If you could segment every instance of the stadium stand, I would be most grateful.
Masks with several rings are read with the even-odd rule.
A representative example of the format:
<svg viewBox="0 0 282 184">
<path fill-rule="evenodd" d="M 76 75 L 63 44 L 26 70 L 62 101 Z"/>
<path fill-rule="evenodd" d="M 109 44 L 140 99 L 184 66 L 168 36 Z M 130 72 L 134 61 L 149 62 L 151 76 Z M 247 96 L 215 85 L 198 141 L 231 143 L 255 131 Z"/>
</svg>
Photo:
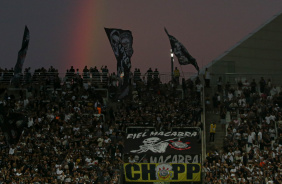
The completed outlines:
<svg viewBox="0 0 282 184">
<path fill-rule="evenodd" d="M 282 169 L 282 109 L 281 102 L 282 94 L 278 85 L 267 81 L 262 92 L 259 83 L 254 89 L 246 81 L 242 84 L 228 86 L 223 83 L 220 89 L 216 86 L 211 88 L 208 95 L 202 94 L 201 78 L 182 80 L 179 85 L 173 82 L 162 82 L 159 72 L 151 74 L 149 78 L 142 76 L 140 70 L 136 69 L 132 75 L 131 88 L 130 94 L 120 101 L 116 101 L 119 85 L 119 81 L 114 73 L 110 74 L 103 66 L 100 72 L 96 67 L 86 68 L 80 75 L 72 66 L 66 73 L 62 80 L 57 70 L 50 66 L 49 70 L 43 68 L 35 70 L 32 75 L 30 69 L 26 69 L 23 76 L 21 85 L 15 91 L 8 90 L 14 87 L 10 82 L 14 70 L 1 69 L 2 75 L 0 83 L 1 88 L 0 145 L 0 183 L 94 183 L 103 184 L 124 183 L 122 166 L 124 162 L 136 163 L 136 158 L 128 157 L 124 158 L 124 137 L 127 131 L 136 131 L 132 127 L 142 128 L 146 127 L 160 131 L 169 131 L 175 128 L 199 127 L 202 131 L 205 128 L 201 118 L 203 113 L 210 113 L 218 117 L 218 126 L 223 125 L 225 134 L 224 139 L 220 139 L 216 133 L 215 137 L 217 146 L 207 150 L 207 156 L 202 162 L 202 183 L 281 183 Z M 202 108 L 202 95 L 205 96 L 205 103 L 209 98 L 209 105 L 206 109 Z M 212 101 L 212 96 L 217 96 L 216 100 Z M 214 144 L 207 141 L 207 144 Z"/>
</svg>

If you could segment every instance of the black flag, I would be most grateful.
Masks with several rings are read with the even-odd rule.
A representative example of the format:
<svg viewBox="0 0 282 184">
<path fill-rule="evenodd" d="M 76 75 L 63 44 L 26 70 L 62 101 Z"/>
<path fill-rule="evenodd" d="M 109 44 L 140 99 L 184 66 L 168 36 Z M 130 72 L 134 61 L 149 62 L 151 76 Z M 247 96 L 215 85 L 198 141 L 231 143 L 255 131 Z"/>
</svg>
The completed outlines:
<svg viewBox="0 0 282 184">
<path fill-rule="evenodd" d="M 114 53 L 117 60 L 117 76 L 119 77 L 123 77 L 124 75 L 124 79 L 128 80 L 129 78 L 129 74 L 131 66 L 131 57 L 133 53 L 133 47 L 132 49 L 133 39 L 131 31 L 127 30 L 117 29 L 113 29 L 105 28 L 105 31 L 107 35 Z"/>
<path fill-rule="evenodd" d="M 192 57 L 187 50 L 183 45 L 182 43 L 178 41 L 175 37 L 171 35 L 167 32 L 167 31 L 165 27 L 165 31 L 169 38 L 171 46 L 172 51 L 176 56 L 178 59 L 180 65 L 183 65 L 192 64 L 197 70 L 199 73 L 199 68 L 195 58 Z"/>
<path fill-rule="evenodd" d="M 23 63 L 24 63 L 26 56 L 29 44 L 30 35 L 29 30 L 26 25 L 25 27 L 22 43 L 21 49 L 19 50 L 18 55 L 17 62 L 14 69 L 15 77 L 18 77 L 22 72 Z"/>
</svg>

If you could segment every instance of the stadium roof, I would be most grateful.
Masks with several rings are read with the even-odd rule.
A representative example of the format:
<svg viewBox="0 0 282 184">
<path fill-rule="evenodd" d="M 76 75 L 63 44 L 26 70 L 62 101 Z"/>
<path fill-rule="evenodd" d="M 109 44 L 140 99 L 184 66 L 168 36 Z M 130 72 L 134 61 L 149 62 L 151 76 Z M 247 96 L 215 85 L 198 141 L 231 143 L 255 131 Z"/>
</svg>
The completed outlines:
<svg viewBox="0 0 282 184">
<path fill-rule="evenodd" d="M 282 71 L 282 67 L 281 63 L 282 59 L 282 14 L 279 13 L 244 38 L 217 58 L 208 64 L 206 66 L 201 72 L 202 74 L 207 66 L 212 73 L 224 74 L 225 73 L 267 73 L 271 72 L 277 73 Z"/>
</svg>

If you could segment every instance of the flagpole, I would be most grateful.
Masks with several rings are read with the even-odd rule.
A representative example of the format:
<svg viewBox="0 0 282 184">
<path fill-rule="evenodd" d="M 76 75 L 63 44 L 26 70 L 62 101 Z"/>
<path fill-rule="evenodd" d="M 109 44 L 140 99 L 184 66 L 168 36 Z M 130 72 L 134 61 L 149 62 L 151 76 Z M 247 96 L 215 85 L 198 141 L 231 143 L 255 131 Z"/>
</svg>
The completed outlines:
<svg viewBox="0 0 282 184">
<path fill-rule="evenodd" d="M 182 69 L 182 65 L 180 65 L 181 71 L 183 75 L 183 76 L 185 80 L 185 76 L 184 73 Z"/>
<path fill-rule="evenodd" d="M 170 49 L 171 59 L 171 82 L 173 82 L 173 77 L 174 79 L 173 75 L 173 71 L 174 63 L 173 64 L 174 60 L 174 55 L 172 51 L 172 49 Z"/>
</svg>

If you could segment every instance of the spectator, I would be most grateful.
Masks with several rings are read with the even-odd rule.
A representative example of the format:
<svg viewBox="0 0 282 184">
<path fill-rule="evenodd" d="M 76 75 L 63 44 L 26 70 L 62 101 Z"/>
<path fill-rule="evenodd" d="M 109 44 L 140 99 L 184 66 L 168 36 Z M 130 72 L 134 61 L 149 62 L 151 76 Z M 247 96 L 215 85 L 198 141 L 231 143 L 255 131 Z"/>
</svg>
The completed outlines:
<svg viewBox="0 0 282 184">
<path fill-rule="evenodd" d="M 217 84 L 217 89 L 220 94 L 222 91 L 222 89 L 223 83 L 221 75 L 218 79 Z"/>
<path fill-rule="evenodd" d="M 158 130 L 169 131 L 174 127 L 201 127 L 200 117 L 202 109 L 197 93 L 201 92 L 201 82 L 197 76 L 195 82 L 191 79 L 182 82 L 182 88 L 187 91 L 184 100 L 175 88 L 167 84 L 161 84 L 148 88 L 144 82 L 140 81 L 136 85 L 135 99 L 130 94 L 117 104 L 117 108 L 107 109 L 105 102 L 94 89 L 91 83 L 88 89 L 82 87 L 81 78 L 75 77 L 72 82 L 60 84 L 59 89 L 49 90 L 45 83 L 51 84 L 56 76 L 49 74 L 58 71 L 51 66 L 48 70 L 40 67 L 31 77 L 31 83 L 27 85 L 31 95 L 28 99 L 23 92 L 14 96 L 4 92 L 0 105 L 3 111 L 9 112 L 10 116 L 5 117 L 10 121 L 5 121 L 13 124 L 11 112 L 23 112 L 27 117 L 23 123 L 25 128 L 13 131 L 12 136 L 4 136 L 4 132 L 0 130 L 0 179 L 5 183 L 13 182 L 32 183 L 40 182 L 45 183 L 84 183 L 116 183 L 120 177 L 120 170 L 123 164 L 124 148 L 123 142 L 125 129 L 130 126 L 153 126 Z M 231 85 L 228 90 L 229 94 L 226 100 L 224 94 L 215 94 L 215 110 L 219 110 L 222 121 L 227 111 L 231 111 L 232 117 L 226 124 L 227 128 L 223 143 L 223 147 L 212 151 L 208 156 L 207 160 L 203 162 L 203 167 L 205 182 L 240 183 L 246 182 L 253 183 L 259 182 L 277 183 L 281 182 L 282 142 L 281 109 L 276 104 L 279 100 L 279 90 L 274 88 L 277 85 L 267 83 L 264 92 L 261 96 L 255 91 L 249 92 L 244 83 L 242 89 L 236 89 Z M 145 163 L 149 161 L 144 158 L 126 157 L 126 161 L 135 162 L 139 161 Z M 210 140 L 215 141 L 216 124 L 213 123 L 214 135 L 210 134 Z M 94 116 L 97 107 L 101 107 L 101 117 Z M 105 85 L 110 89 L 111 84 Z"/>
<path fill-rule="evenodd" d="M 256 93 L 257 89 L 255 88 L 257 88 L 257 84 L 254 78 L 250 85 L 251 89 L 251 93 Z"/>
<path fill-rule="evenodd" d="M 177 67 L 176 66 L 173 73 L 174 77 L 174 80 L 176 84 L 179 84 L 179 81 L 180 73 Z"/>
<path fill-rule="evenodd" d="M 260 93 L 264 93 L 265 92 L 266 82 L 262 76 L 259 82 L 260 86 Z"/>
<path fill-rule="evenodd" d="M 214 142 L 215 135 L 216 131 L 216 123 L 214 122 L 213 121 L 210 125 L 210 142 Z"/>
<path fill-rule="evenodd" d="M 206 68 L 204 76 L 205 84 L 205 86 L 209 88 L 210 86 L 211 75 L 209 71 L 208 72 L 208 68 Z"/>
</svg>

